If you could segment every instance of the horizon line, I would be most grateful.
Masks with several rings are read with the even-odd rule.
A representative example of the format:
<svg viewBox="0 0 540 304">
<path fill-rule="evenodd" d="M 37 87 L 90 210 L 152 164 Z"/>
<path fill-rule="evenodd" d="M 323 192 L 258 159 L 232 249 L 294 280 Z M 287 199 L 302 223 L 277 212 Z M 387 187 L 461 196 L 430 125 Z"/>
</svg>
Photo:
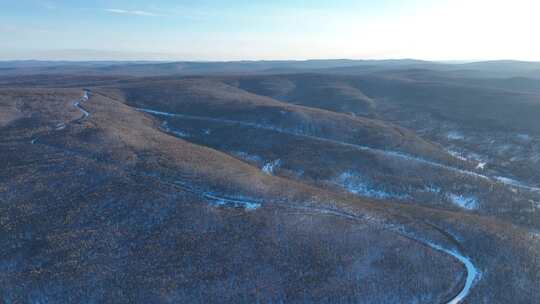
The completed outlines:
<svg viewBox="0 0 540 304">
<path fill-rule="evenodd" d="M 540 60 L 507 59 L 509 58 L 493 59 L 440 59 L 435 60 L 412 58 L 366 58 L 362 59 L 342 58 L 320 58 L 298 59 L 225 59 L 207 60 L 203 59 L 199 60 L 179 59 L 34 59 L 28 58 L 30 59 L 0 59 L 0 62 L 43 62 L 60 63 L 65 62 L 70 63 L 93 62 L 138 62 L 173 63 L 177 62 L 194 63 L 228 63 L 251 62 L 297 62 L 320 61 L 419 61 L 435 63 L 452 64 L 468 63 L 489 62 L 520 62 L 525 63 L 536 62 L 540 63 Z"/>
</svg>

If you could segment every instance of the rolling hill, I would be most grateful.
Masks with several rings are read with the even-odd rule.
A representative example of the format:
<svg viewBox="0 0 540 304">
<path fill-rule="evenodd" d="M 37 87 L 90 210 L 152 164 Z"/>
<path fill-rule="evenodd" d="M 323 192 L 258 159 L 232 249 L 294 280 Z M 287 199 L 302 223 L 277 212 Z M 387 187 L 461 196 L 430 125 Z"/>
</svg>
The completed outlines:
<svg viewBox="0 0 540 304">
<path fill-rule="evenodd" d="M 0 75 L 0 232 L 0 300 L 9 303 L 256 303 L 539 303 L 540 201 L 538 100 L 535 79 L 461 76 L 450 68 L 427 68 L 434 63 L 411 61 L 317 61 L 307 62 L 169 63 L 10 63 Z M 488 74 L 499 69 L 534 70 L 533 66 L 486 63 L 460 66 Z M 366 74 L 335 72 L 355 69 L 364 65 Z"/>
</svg>

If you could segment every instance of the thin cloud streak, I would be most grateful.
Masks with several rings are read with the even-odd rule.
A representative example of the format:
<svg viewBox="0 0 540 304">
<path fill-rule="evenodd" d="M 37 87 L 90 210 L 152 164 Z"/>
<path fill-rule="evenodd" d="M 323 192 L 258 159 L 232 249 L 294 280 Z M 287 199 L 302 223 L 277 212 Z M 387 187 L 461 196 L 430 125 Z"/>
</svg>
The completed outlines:
<svg viewBox="0 0 540 304">
<path fill-rule="evenodd" d="M 128 15 L 147 16 L 151 16 L 153 17 L 160 16 L 162 15 L 151 12 L 139 10 L 128 10 L 122 9 L 108 8 L 110 9 L 105 9 L 105 11 L 111 13 Z"/>
</svg>

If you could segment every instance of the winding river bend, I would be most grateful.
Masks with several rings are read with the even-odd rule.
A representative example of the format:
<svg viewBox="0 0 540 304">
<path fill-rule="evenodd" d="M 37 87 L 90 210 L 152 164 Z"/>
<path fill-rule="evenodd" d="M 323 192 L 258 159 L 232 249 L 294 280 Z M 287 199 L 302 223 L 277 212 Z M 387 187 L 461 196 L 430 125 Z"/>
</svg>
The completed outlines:
<svg viewBox="0 0 540 304">
<path fill-rule="evenodd" d="M 394 227 L 384 227 L 389 231 L 412 240 L 431 249 L 447 255 L 453 258 L 463 265 L 466 273 L 465 283 L 459 292 L 449 300 L 446 304 L 461 304 L 469 294 L 476 281 L 480 279 L 479 272 L 471 259 L 462 253 L 457 248 L 453 250 L 445 248 L 432 242 L 403 231 Z M 249 212 L 261 207 L 263 205 L 261 201 L 245 198 L 222 196 L 218 194 L 196 189 L 181 182 L 172 183 L 166 182 L 167 184 L 198 196 L 204 199 L 213 205 L 223 207 L 242 208 Z M 269 202 L 264 205 L 274 205 L 277 207 L 306 211 L 318 214 L 328 215 L 358 222 L 366 222 L 366 218 L 350 212 L 328 207 L 320 207 L 295 205 L 284 202 Z M 459 243 L 454 237 L 451 242 Z M 148 176 L 146 177 L 156 178 L 156 176 Z M 159 182 L 164 182 L 161 178 Z M 448 237 L 448 233 L 443 234 Z"/>
<path fill-rule="evenodd" d="M 81 121 L 89 117 L 90 113 L 81 107 L 81 103 L 88 101 L 90 92 L 88 90 L 84 90 L 83 96 L 73 102 L 72 105 L 76 108 L 78 109 L 81 114 L 81 116 L 72 121 L 68 123 Z M 55 127 L 55 131 L 63 130 L 66 127 L 67 123 L 60 123 Z M 38 136 L 31 139 L 30 143 L 35 144 L 39 142 L 40 136 Z"/>
</svg>

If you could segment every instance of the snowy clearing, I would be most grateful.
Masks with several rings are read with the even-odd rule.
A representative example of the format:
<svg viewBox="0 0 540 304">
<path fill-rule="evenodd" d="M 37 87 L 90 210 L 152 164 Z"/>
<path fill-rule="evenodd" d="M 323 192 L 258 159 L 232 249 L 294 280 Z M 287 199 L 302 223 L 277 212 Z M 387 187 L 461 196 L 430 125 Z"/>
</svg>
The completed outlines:
<svg viewBox="0 0 540 304">
<path fill-rule="evenodd" d="M 405 200 L 403 199 L 409 199 L 411 195 L 405 194 L 391 193 L 374 187 L 361 176 L 357 174 L 350 172 L 344 172 L 337 177 L 334 182 L 336 184 L 348 191 L 350 193 L 361 196 L 379 199 L 391 199 L 389 198 Z"/>
<path fill-rule="evenodd" d="M 261 170 L 265 173 L 269 175 L 273 175 L 276 169 L 281 165 L 281 161 L 280 159 L 276 159 L 275 161 L 269 162 L 265 164 L 264 165 Z"/>
<path fill-rule="evenodd" d="M 478 209 L 479 205 L 478 199 L 476 197 L 472 196 L 466 196 L 452 193 L 448 195 L 448 196 L 451 202 L 456 205 L 462 208 L 470 210 Z"/>
</svg>

